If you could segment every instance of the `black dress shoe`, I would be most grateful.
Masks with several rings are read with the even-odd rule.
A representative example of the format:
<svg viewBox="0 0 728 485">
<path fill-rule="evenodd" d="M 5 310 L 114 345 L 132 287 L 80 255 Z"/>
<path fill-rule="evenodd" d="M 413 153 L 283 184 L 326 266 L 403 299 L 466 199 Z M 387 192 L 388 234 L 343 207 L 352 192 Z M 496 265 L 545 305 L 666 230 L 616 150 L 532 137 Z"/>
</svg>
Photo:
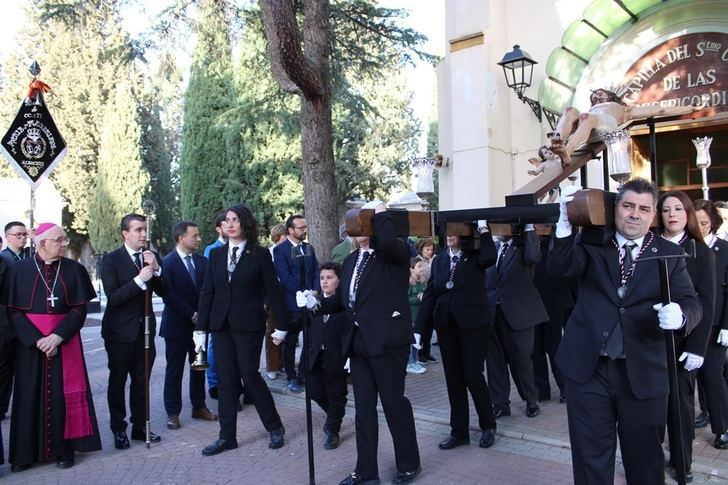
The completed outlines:
<svg viewBox="0 0 728 485">
<path fill-rule="evenodd" d="M 177 415 L 169 415 L 168 418 L 166 425 L 168 429 L 175 430 L 180 428 L 181 426 L 179 419 Z"/>
<path fill-rule="evenodd" d="M 374 479 L 365 479 L 359 475 L 355 472 L 353 472 L 338 484 L 340 485 L 377 485 L 381 482 L 378 478 Z"/>
<path fill-rule="evenodd" d="M 131 439 L 137 441 L 146 441 L 146 431 L 142 430 L 132 430 Z M 161 437 L 150 431 L 150 443 L 157 443 L 161 441 Z"/>
<path fill-rule="evenodd" d="M 493 415 L 495 419 L 498 419 L 505 416 L 510 416 L 511 412 L 509 408 L 495 408 L 493 411 Z"/>
<path fill-rule="evenodd" d="M 537 403 L 529 403 L 526 408 L 526 412 L 525 413 L 527 417 L 532 418 L 536 417 L 537 416 L 541 413 L 541 409 Z"/>
<path fill-rule="evenodd" d="M 282 447 L 284 443 L 285 428 L 282 425 L 278 430 L 270 431 L 270 439 L 268 445 L 270 449 L 278 449 Z"/>
<path fill-rule="evenodd" d="M 479 443 L 479 447 L 484 448 L 489 448 L 494 445 L 495 437 L 495 429 L 488 429 L 483 431 Z"/>
<path fill-rule="evenodd" d="M 470 442 L 469 438 L 459 438 L 451 434 L 447 438 L 438 444 L 438 447 L 442 450 L 449 450 L 462 445 L 468 445 Z"/>
<path fill-rule="evenodd" d="M 327 432 L 326 437 L 324 441 L 324 449 L 330 450 L 338 448 L 340 443 L 340 438 L 339 433 L 335 433 Z"/>
<path fill-rule="evenodd" d="M 694 425 L 695 428 L 702 428 L 706 427 L 709 423 L 710 420 L 709 413 L 705 411 L 703 411 L 695 418 Z"/>
<path fill-rule="evenodd" d="M 57 461 L 57 468 L 61 469 L 65 469 L 73 467 L 75 463 L 75 459 L 73 455 L 69 455 L 71 456 L 64 456 L 60 457 Z"/>
<path fill-rule="evenodd" d="M 12 465 L 10 471 L 11 469 L 11 473 L 18 473 L 27 470 L 32 467 L 32 464 L 27 464 L 25 465 Z"/>
<path fill-rule="evenodd" d="M 563 404 L 566 403 L 566 398 L 565 394 L 561 394 L 559 398 L 559 403 Z"/>
<path fill-rule="evenodd" d="M 721 450 L 728 449 L 728 432 L 727 432 L 720 435 L 716 435 L 713 445 L 716 448 Z"/>
<path fill-rule="evenodd" d="M 393 484 L 402 484 L 412 482 L 417 476 L 420 472 L 422 468 L 418 468 L 412 471 L 406 472 L 397 472 L 392 481 Z"/>
<path fill-rule="evenodd" d="M 130 447 L 130 443 L 127 435 L 125 431 L 117 431 L 113 432 L 114 438 L 114 442 L 115 448 L 120 449 L 126 449 Z"/>
<path fill-rule="evenodd" d="M 231 440 L 219 439 L 207 447 L 203 448 L 202 453 L 203 456 L 213 456 L 218 454 L 224 451 L 234 449 L 238 447 L 238 444 L 236 440 Z"/>
</svg>

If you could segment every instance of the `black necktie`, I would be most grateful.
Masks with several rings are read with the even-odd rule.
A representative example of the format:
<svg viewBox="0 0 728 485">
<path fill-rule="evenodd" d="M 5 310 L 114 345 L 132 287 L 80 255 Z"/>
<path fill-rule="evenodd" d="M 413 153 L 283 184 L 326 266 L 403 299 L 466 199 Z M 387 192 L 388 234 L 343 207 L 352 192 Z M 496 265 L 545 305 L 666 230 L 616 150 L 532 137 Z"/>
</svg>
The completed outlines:
<svg viewBox="0 0 728 485">
<path fill-rule="evenodd" d="M 617 321 L 617 322 L 608 339 L 605 344 L 604 350 L 608 357 L 613 360 L 624 355 L 623 333 L 622 328 L 621 321 Z M 628 241 L 623 245 L 624 251 L 624 255 L 622 261 L 623 271 L 623 275 L 628 275 L 633 263 L 632 250 L 636 245 L 633 241 Z"/>
<path fill-rule="evenodd" d="M 134 256 L 134 263 L 136 267 L 139 271 L 141 270 L 143 266 L 142 267 L 141 253 L 139 252 L 135 252 L 133 256 Z"/>
<path fill-rule="evenodd" d="M 452 281 L 454 280 L 454 276 L 455 272 L 459 259 L 460 258 L 456 255 L 455 255 L 451 257 L 450 270 L 450 275 L 449 280 Z"/>
<path fill-rule="evenodd" d="M 237 246 L 232 248 L 232 253 L 230 261 L 230 265 L 234 268 L 237 263 L 237 251 L 240 249 Z"/>
<path fill-rule="evenodd" d="M 369 251 L 364 251 L 361 259 L 357 268 L 357 269 L 354 281 L 354 295 L 356 295 L 359 286 L 359 282 L 368 261 L 370 257 Z"/>
<path fill-rule="evenodd" d="M 497 261 L 496 268 L 499 272 L 500 271 L 503 261 L 508 250 L 510 245 L 508 242 L 507 242 L 503 244 L 502 250 Z"/>
<path fill-rule="evenodd" d="M 194 286 L 195 285 L 196 287 L 196 274 L 195 269 L 192 262 L 192 256 L 190 255 L 185 256 L 186 266 L 192 280 Z"/>
</svg>

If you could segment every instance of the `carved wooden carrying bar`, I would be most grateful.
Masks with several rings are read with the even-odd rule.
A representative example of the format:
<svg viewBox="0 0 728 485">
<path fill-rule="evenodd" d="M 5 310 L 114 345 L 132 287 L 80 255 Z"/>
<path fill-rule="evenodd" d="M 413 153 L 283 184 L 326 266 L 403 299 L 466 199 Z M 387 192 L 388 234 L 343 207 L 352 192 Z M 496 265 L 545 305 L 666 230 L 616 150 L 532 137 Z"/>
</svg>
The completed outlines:
<svg viewBox="0 0 728 485">
<path fill-rule="evenodd" d="M 574 195 L 574 200 L 567 205 L 568 217 L 570 222 L 576 226 L 607 226 L 613 223 L 614 206 L 615 194 L 598 189 L 586 189 L 578 191 Z"/>
<path fill-rule="evenodd" d="M 396 236 L 403 237 L 409 236 L 426 237 L 432 237 L 433 233 L 433 228 L 432 213 L 428 211 L 418 211 L 396 210 L 391 209 L 387 211 L 390 215 L 395 229 Z M 352 237 L 359 236 L 375 236 L 372 221 L 374 213 L 374 209 L 350 209 L 346 214 L 345 221 L 347 234 Z"/>
</svg>

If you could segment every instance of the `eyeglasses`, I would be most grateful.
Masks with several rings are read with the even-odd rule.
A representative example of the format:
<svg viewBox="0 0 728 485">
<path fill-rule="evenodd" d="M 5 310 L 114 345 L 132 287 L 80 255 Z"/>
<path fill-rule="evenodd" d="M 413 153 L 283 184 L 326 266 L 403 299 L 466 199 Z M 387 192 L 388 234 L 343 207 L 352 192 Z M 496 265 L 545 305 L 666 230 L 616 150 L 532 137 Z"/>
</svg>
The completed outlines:
<svg viewBox="0 0 728 485">
<path fill-rule="evenodd" d="M 308 228 L 308 226 L 306 225 L 302 226 L 300 226 L 298 227 L 294 226 L 293 229 L 296 230 L 303 230 Z"/>
<path fill-rule="evenodd" d="M 18 238 L 27 238 L 29 234 L 26 232 L 22 233 L 9 233 L 6 235 L 10 236 L 14 236 Z"/>
<path fill-rule="evenodd" d="M 234 218 L 228 218 L 224 219 L 224 222 L 228 224 L 239 223 L 240 223 L 240 219 L 236 217 L 232 217 Z"/>
<path fill-rule="evenodd" d="M 68 237 L 61 237 L 53 239 L 49 239 L 47 240 L 53 241 L 61 245 L 66 245 L 70 242 L 69 241 Z"/>
</svg>

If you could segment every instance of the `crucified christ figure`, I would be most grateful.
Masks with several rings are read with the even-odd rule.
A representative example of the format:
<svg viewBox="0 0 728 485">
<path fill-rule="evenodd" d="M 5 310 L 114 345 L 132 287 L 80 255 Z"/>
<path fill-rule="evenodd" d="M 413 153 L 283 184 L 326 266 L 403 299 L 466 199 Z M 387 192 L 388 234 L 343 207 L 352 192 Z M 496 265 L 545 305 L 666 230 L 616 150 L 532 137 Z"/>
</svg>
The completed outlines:
<svg viewBox="0 0 728 485">
<path fill-rule="evenodd" d="M 625 104 L 615 92 L 604 89 L 596 89 L 590 96 L 591 107 L 587 113 L 580 113 L 575 107 L 568 107 L 559 120 L 555 129 L 554 133 L 550 134 L 552 151 L 559 156 L 564 164 L 570 164 L 573 151 L 587 141 L 593 129 L 604 132 L 617 130 L 622 126 L 633 120 L 642 119 L 658 116 L 666 116 L 686 114 L 696 111 L 701 107 L 693 106 L 677 106 L 673 107 L 645 106 L 638 107 Z"/>
</svg>

